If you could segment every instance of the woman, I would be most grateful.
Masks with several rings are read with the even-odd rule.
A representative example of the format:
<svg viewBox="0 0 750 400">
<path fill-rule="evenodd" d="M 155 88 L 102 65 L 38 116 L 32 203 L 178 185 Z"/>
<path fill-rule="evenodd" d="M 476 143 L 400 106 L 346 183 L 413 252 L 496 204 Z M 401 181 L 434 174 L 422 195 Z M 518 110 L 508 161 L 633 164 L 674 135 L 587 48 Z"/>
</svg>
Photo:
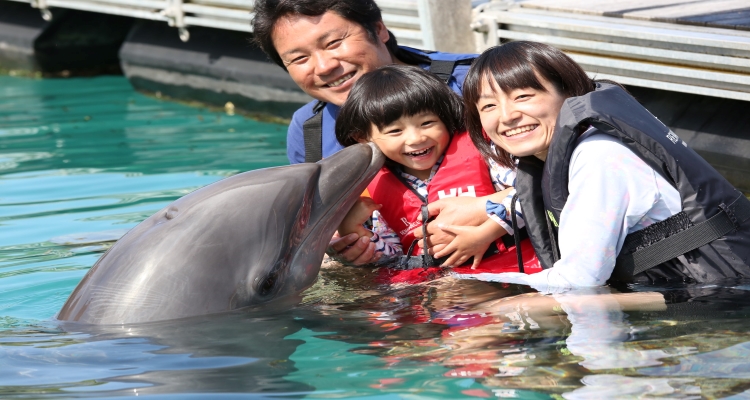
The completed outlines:
<svg viewBox="0 0 750 400">
<path fill-rule="evenodd" d="M 477 59 L 468 73 L 464 87 L 468 127 L 474 143 L 484 155 L 506 166 L 518 165 L 517 186 L 530 237 L 546 271 L 529 276 L 502 274 L 499 280 L 542 286 L 566 287 L 604 285 L 611 277 L 623 281 L 649 282 L 675 279 L 701 282 L 750 275 L 750 201 L 617 84 L 591 80 L 577 64 L 559 50 L 541 43 L 512 42 L 488 50 Z"/>
</svg>

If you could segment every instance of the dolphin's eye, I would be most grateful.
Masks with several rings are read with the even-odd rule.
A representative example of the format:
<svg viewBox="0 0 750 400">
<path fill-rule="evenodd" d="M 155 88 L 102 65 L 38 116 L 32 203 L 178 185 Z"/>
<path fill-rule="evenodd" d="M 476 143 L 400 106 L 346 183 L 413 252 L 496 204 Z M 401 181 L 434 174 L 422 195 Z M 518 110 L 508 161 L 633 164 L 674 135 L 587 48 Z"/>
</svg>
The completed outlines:
<svg viewBox="0 0 750 400">
<path fill-rule="evenodd" d="M 179 211 L 176 207 L 172 206 L 170 206 L 170 207 L 166 212 L 164 216 L 166 219 L 170 220 L 174 218 L 178 215 L 178 211 Z"/>
<path fill-rule="evenodd" d="M 277 274 L 273 273 L 268 276 L 258 285 L 257 290 L 261 296 L 265 296 L 271 293 L 276 284 L 277 278 Z"/>
</svg>

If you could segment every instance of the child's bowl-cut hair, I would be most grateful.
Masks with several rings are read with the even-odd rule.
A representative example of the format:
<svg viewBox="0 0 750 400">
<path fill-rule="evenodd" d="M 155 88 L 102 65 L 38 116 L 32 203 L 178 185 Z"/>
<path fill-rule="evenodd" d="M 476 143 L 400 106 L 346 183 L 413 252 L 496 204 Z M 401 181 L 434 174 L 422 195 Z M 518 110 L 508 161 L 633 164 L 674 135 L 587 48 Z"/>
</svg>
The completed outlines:
<svg viewBox="0 0 750 400">
<path fill-rule="evenodd" d="M 337 139 L 344 147 L 368 141 L 373 124 L 381 129 L 402 117 L 414 115 L 424 112 L 431 112 L 437 115 L 446 127 L 450 135 L 463 129 L 463 104 L 459 96 L 436 76 L 418 67 L 401 65 L 388 65 L 363 75 L 355 84 L 337 117 L 335 130 Z"/>
</svg>

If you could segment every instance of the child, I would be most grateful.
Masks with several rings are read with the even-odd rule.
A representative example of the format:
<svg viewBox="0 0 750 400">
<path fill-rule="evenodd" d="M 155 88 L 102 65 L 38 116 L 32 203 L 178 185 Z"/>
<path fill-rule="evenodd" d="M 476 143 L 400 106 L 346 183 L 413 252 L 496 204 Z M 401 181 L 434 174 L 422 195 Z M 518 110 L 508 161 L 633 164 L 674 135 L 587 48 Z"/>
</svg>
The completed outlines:
<svg viewBox="0 0 750 400">
<path fill-rule="evenodd" d="M 352 89 L 337 118 L 336 129 L 337 140 L 344 146 L 370 141 L 376 144 L 389 160 L 367 188 L 371 198 L 362 197 L 349 212 L 338 229 L 341 236 L 355 232 L 362 236 L 370 236 L 378 251 L 388 258 L 399 256 L 412 246 L 411 255 L 418 255 L 418 250 L 413 246 L 415 230 L 423 227 L 418 218 L 427 202 L 442 198 L 460 196 L 483 197 L 481 205 L 496 210 L 509 194 L 509 182 L 493 181 L 492 176 L 513 180 L 513 171 L 496 165 L 492 175 L 487 165 L 463 129 L 463 112 L 461 99 L 434 75 L 417 67 L 390 65 L 363 75 Z M 474 258 L 472 268 L 478 267 L 483 257 L 493 243 L 501 252 L 506 250 L 502 241 L 497 241 L 510 227 L 510 221 L 497 221 L 499 216 L 506 218 L 505 212 L 495 211 L 493 217 L 476 227 L 440 226 L 443 230 L 455 235 L 451 243 L 435 252 L 434 258 L 448 257 L 441 266 L 459 266 Z M 373 215 L 373 231 L 366 230 L 362 224 Z"/>
</svg>

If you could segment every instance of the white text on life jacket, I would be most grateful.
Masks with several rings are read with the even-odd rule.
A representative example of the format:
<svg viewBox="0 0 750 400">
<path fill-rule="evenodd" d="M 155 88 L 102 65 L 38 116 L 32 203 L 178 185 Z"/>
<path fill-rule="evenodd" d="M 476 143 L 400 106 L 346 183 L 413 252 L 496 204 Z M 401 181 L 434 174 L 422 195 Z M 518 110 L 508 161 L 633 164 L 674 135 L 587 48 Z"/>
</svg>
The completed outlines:
<svg viewBox="0 0 750 400">
<path fill-rule="evenodd" d="M 410 231 L 417 227 L 422 226 L 421 221 L 415 221 L 410 223 L 405 217 L 401 217 L 401 221 L 406 227 L 406 229 L 404 229 L 399 232 L 401 236 L 405 235 Z"/>
<path fill-rule="evenodd" d="M 460 196 L 469 197 L 476 197 L 475 187 L 473 185 L 467 187 L 465 192 L 463 188 L 451 188 L 447 194 L 442 190 L 438 191 L 438 195 L 439 199 L 450 197 L 462 197 Z"/>
</svg>

